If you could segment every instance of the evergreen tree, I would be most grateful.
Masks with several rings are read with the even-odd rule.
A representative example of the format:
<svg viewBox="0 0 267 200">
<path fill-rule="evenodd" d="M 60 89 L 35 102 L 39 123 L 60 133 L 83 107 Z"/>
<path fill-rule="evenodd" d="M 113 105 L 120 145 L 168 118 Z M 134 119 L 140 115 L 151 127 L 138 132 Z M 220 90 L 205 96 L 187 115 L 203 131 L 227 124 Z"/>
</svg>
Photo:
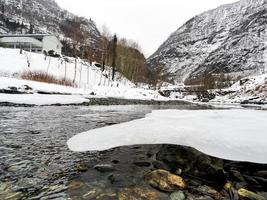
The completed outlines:
<svg viewBox="0 0 267 200">
<path fill-rule="evenodd" d="M 116 63 L 116 59 L 117 55 L 116 51 L 117 47 L 117 37 L 118 36 L 114 35 L 112 43 L 112 79 L 114 82 L 115 74 L 116 68 L 115 70 Z"/>
<path fill-rule="evenodd" d="M 105 61 L 103 61 L 102 66 L 102 72 L 106 71 L 105 70 Z"/>
<path fill-rule="evenodd" d="M 5 6 L 4 6 L 3 2 L 1 2 L 2 6 L 1 4 L 1 18 L 4 19 L 5 10 Z"/>
<path fill-rule="evenodd" d="M 34 32 L 34 27 L 31 23 L 30 25 L 29 34 L 33 34 Z"/>
</svg>

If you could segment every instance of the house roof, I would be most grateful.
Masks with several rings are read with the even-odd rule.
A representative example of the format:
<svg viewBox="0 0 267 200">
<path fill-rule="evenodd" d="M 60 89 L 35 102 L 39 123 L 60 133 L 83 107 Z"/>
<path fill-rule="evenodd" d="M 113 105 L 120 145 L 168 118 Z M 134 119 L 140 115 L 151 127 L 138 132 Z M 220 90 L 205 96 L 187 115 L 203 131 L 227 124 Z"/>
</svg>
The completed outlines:
<svg viewBox="0 0 267 200">
<path fill-rule="evenodd" d="M 35 38 L 29 37 L 3 37 L 1 38 L 0 36 L 0 43 L 30 43 L 36 46 L 41 47 L 42 47 L 42 42 Z"/>
<path fill-rule="evenodd" d="M 30 37 L 35 38 L 41 40 L 39 39 L 43 39 L 43 37 L 48 36 L 53 36 L 57 37 L 55 35 L 51 34 L 0 34 L 0 38 L 7 37 Z"/>
</svg>

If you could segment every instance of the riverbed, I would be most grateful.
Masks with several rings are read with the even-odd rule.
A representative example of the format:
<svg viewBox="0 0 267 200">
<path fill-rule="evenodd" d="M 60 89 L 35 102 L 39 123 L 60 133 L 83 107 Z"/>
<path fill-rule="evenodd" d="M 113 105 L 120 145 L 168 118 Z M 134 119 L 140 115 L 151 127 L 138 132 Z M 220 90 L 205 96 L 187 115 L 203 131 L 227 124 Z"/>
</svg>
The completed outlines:
<svg viewBox="0 0 267 200">
<path fill-rule="evenodd" d="M 106 152 L 98 152 L 76 153 L 69 150 L 66 143 L 68 139 L 78 133 L 101 127 L 108 126 L 144 117 L 148 113 L 155 109 L 203 109 L 203 107 L 190 105 L 156 106 L 135 105 L 129 106 L 71 106 L 25 107 L 0 107 L 0 199 L 5 199 L 9 197 L 12 199 L 67 199 L 70 195 L 68 191 L 70 182 L 73 178 L 87 171 L 89 167 L 89 163 L 97 163 L 104 159 Z M 128 148 L 119 150 L 124 153 L 135 154 L 136 148 L 130 153 Z"/>
</svg>

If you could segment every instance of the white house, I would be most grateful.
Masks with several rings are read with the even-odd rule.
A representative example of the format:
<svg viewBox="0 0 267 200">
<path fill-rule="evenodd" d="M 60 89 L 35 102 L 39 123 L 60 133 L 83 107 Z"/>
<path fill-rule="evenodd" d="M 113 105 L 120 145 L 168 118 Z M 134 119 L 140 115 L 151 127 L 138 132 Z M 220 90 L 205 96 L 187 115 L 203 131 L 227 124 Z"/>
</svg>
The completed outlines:
<svg viewBox="0 0 267 200">
<path fill-rule="evenodd" d="M 48 51 L 52 50 L 58 54 L 61 54 L 62 48 L 63 46 L 59 39 L 54 35 L 46 34 L 0 34 L 0 46 L 10 48 L 21 49 L 32 52 L 43 52 L 44 50 L 48 52 Z"/>
</svg>

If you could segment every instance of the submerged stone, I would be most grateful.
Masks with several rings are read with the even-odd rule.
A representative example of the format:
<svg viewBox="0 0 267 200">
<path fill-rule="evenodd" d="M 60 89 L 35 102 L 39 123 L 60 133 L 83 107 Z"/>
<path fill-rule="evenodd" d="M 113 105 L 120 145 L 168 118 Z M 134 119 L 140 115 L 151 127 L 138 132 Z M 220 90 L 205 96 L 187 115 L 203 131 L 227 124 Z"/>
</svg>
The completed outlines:
<svg viewBox="0 0 267 200">
<path fill-rule="evenodd" d="M 222 187 L 225 182 L 225 175 L 223 172 L 224 163 L 222 159 L 217 158 L 210 156 L 204 154 L 191 147 L 172 145 L 163 145 L 157 155 L 158 160 L 163 162 L 169 166 L 169 167 L 175 171 L 177 170 L 181 170 L 185 173 L 207 180 L 216 182 L 222 185 Z"/>
<path fill-rule="evenodd" d="M 108 172 L 112 172 L 116 170 L 113 165 L 105 164 L 98 164 L 100 165 L 95 165 L 94 168 L 95 169 L 98 171 L 103 173 Z"/>
<path fill-rule="evenodd" d="M 239 196 L 243 198 L 246 198 L 250 200 L 266 200 L 264 197 L 255 193 L 242 188 L 243 189 L 239 189 L 238 192 Z"/>
<path fill-rule="evenodd" d="M 180 191 L 172 193 L 169 197 L 169 200 L 185 200 L 186 198 L 185 193 L 184 195 L 183 191 Z"/>
<path fill-rule="evenodd" d="M 221 199 L 221 194 L 219 192 L 212 188 L 208 186 L 204 186 L 206 185 L 202 186 L 198 186 L 200 187 L 196 188 L 196 192 L 197 191 L 201 194 L 209 196 L 213 198 L 214 199 L 219 199 L 217 200 Z"/>
<path fill-rule="evenodd" d="M 150 189 L 144 188 L 135 187 L 133 188 L 127 188 L 121 189 L 118 195 L 118 200 L 154 200 L 164 200 L 166 199 L 166 195 L 164 195 L 164 194 Z"/>
<path fill-rule="evenodd" d="M 186 188 L 186 184 L 182 177 L 172 174 L 169 172 L 165 170 L 156 170 L 149 173 L 145 176 L 145 180 L 153 187 L 159 189 L 159 190 L 169 192 L 174 191 L 177 189 L 182 189 Z"/>
<path fill-rule="evenodd" d="M 11 189 L 11 183 L 0 182 L 0 199 L 7 200 L 15 200 L 22 199 L 24 195 L 20 192 L 16 192 Z"/>
<path fill-rule="evenodd" d="M 83 172 L 87 171 L 89 168 L 88 164 L 83 162 L 78 164 L 77 165 L 76 167 L 78 171 Z"/>
<path fill-rule="evenodd" d="M 134 162 L 133 164 L 140 167 L 148 167 L 152 164 L 149 162 L 141 161 L 139 162 Z"/>
</svg>

